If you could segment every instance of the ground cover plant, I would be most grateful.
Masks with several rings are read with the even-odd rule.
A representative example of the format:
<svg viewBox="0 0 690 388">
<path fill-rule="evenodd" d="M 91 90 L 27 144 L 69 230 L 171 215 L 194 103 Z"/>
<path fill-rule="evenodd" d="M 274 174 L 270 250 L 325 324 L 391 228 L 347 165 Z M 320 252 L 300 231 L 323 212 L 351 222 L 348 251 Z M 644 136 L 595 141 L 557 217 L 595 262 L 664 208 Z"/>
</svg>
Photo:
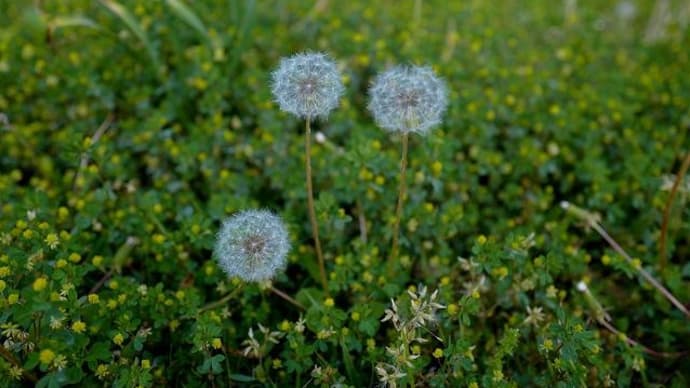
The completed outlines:
<svg viewBox="0 0 690 388">
<path fill-rule="evenodd" d="M 688 386 L 690 382 L 690 223 L 688 206 L 690 151 L 690 7 L 683 1 L 412 1 L 352 2 L 72 0 L 68 1 L 0 1 L 0 386 L 430 386 L 493 387 L 534 386 Z M 376 111 L 375 82 L 398 65 L 432 74 L 443 99 L 423 136 L 412 129 L 415 116 L 400 116 L 409 131 L 387 127 Z M 325 54 L 335 99 L 305 101 L 324 104 L 323 111 L 279 97 L 281 66 L 296 54 Z M 300 81 L 304 91 L 319 90 L 316 83 Z M 420 94 L 407 94 L 404 102 L 417 102 Z"/>
</svg>

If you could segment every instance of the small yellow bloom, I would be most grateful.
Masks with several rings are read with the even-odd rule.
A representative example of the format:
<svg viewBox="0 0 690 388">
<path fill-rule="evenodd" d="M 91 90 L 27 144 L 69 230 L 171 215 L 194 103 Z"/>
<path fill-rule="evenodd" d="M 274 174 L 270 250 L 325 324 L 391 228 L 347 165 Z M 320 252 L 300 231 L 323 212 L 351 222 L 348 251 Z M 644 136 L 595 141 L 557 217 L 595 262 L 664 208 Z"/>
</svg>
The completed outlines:
<svg viewBox="0 0 690 388">
<path fill-rule="evenodd" d="M 44 277 L 40 277 L 35 280 L 32 287 L 34 291 L 40 292 L 46 288 L 48 284 L 47 279 Z"/>
<path fill-rule="evenodd" d="M 109 373 L 107 365 L 101 364 L 97 366 L 95 373 L 98 378 L 101 379 L 105 378 Z"/>
<path fill-rule="evenodd" d="M 631 263 L 633 267 L 634 268 L 639 270 L 641 268 L 642 264 L 640 259 L 638 258 L 634 258 Z"/>
<path fill-rule="evenodd" d="M 214 338 L 211 343 L 211 344 L 214 349 L 218 349 L 222 348 L 222 342 L 220 338 Z"/>
<path fill-rule="evenodd" d="M 280 359 L 274 359 L 272 362 L 272 367 L 275 369 L 280 369 L 282 366 L 282 360 Z"/>
<path fill-rule="evenodd" d="M 86 329 L 86 325 L 83 321 L 79 320 L 73 323 L 71 327 L 73 331 L 77 333 L 81 333 L 85 331 Z"/>
<path fill-rule="evenodd" d="M 19 300 L 19 295 L 15 293 L 13 293 L 8 296 L 7 300 L 10 305 L 16 304 Z"/>
<path fill-rule="evenodd" d="M 438 176 L 442 171 L 443 166 L 441 162 L 437 161 L 436 161 L 431 165 L 432 172 L 434 176 Z"/>
<path fill-rule="evenodd" d="M 352 312 L 351 315 L 351 319 L 354 321 L 359 321 L 360 319 L 360 313 L 358 312 Z"/>
<path fill-rule="evenodd" d="M 324 305 L 327 307 L 332 307 L 334 306 L 334 302 L 333 298 L 330 298 L 330 297 L 325 300 Z"/>
<path fill-rule="evenodd" d="M 372 351 L 376 349 L 376 343 L 375 339 L 371 338 L 370 338 L 366 340 L 367 348 L 370 351 Z"/>
<path fill-rule="evenodd" d="M 149 369 L 151 368 L 151 364 L 150 360 L 146 359 L 144 359 L 141 361 L 141 365 L 142 369 Z"/>
<path fill-rule="evenodd" d="M 115 335 L 112 340 L 113 340 L 114 343 L 118 345 L 122 345 L 124 338 L 122 334 L 119 333 Z"/>
<path fill-rule="evenodd" d="M 48 349 L 45 349 L 41 351 L 39 355 L 39 359 L 42 364 L 49 364 L 55 359 L 56 355 L 52 350 Z"/>
<path fill-rule="evenodd" d="M 96 294 L 89 294 L 87 297 L 88 302 L 91 304 L 98 304 L 99 302 L 99 296 Z"/>
<path fill-rule="evenodd" d="M 69 260 L 74 263 L 77 263 L 81 261 L 81 255 L 77 253 L 71 253 L 69 257 Z"/>
<path fill-rule="evenodd" d="M 69 216 L 69 210 L 65 207 L 63 206 L 58 209 L 58 218 L 62 220 L 63 220 Z"/>
<path fill-rule="evenodd" d="M 4 291 L 4 290 L 6 287 L 6 282 L 4 280 L 0 280 L 0 292 Z"/>
<path fill-rule="evenodd" d="M 97 267 L 100 267 L 103 263 L 103 257 L 99 255 L 92 257 L 92 264 Z"/>
<path fill-rule="evenodd" d="M 435 358 L 439 359 L 443 357 L 443 350 L 439 348 L 436 348 L 432 354 Z"/>
<path fill-rule="evenodd" d="M 68 264 L 66 260 L 62 259 L 59 259 L 56 263 L 56 268 L 61 269 L 59 268 L 64 268 Z"/>
<path fill-rule="evenodd" d="M 2 278 L 10 275 L 11 273 L 11 271 L 9 267 L 7 266 L 2 266 L 4 267 L 0 267 L 0 278 Z"/>
<path fill-rule="evenodd" d="M 487 240 L 486 236 L 482 235 L 481 235 L 477 237 L 477 242 L 479 245 L 483 245 L 485 244 Z"/>
</svg>

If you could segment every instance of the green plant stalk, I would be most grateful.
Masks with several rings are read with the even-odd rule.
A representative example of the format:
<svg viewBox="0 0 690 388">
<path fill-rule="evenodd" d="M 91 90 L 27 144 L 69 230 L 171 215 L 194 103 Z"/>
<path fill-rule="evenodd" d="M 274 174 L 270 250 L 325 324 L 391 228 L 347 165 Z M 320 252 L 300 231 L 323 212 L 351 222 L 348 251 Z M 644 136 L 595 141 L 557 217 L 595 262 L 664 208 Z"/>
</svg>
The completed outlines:
<svg viewBox="0 0 690 388">
<path fill-rule="evenodd" d="M 210 310 L 223 305 L 226 303 L 240 292 L 242 288 L 241 284 L 231 292 L 226 295 L 220 299 L 216 301 L 210 303 L 202 307 L 197 311 L 197 315 L 201 314 L 202 312 Z"/>
<path fill-rule="evenodd" d="M 271 285 L 270 290 L 272 292 L 283 299 L 289 303 L 302 310 L 306 310 L 306 308 L 296 300 L 288 295 L 282 291 L 276 288 Z"/>
<path fill-rule="evenodd" d="M 407 133 L 402 134 L 402 152 L 400 166 L 399 187 L 399 191 L 393 227 L 392 245 L 391 254 L 389 258 L 389 263 L 392 264 L 397 259 L 399 248 L 399 232 L 406 187 L 406 174 L 408 151 L 408 143 L 409 138 Z"/>
<path fill-rule="evenodd" d="M 415 385 L 414 371 L 413 367 L 409 367 L 407 370 L 407 376 L 409 380 L 409 386 L 413 388 L 414 388 L 416 384 Z M 410 353 L 409 350 L 410 342 L 406 337 L 405 339 L 404 354 L 405 360 L 409 360 Z"/>
<path fill-rule="evenodd" d="M 326 276 L 325 265 L 319 237 L 318 223 L 317 221 L 314 202 L 311 160 L 311 131 L 310 118 L 307 118 L 306 122 L 305 145 L 305 159 L 306 181 L 307 193 L 308 211 L 312 229 L 312 233 L 319 266 L 319 270 L 322 284 L 325 293 L 329 296 L 328 284 Z"/>
<path fill-rule="evenodd" d="M 685 158 L 677 174 L 665 206 L 664 210 L 659 242 L 659 265 L 660 271 L 664 271 L 667 263 L 666 250 L 666 242 L 668 230 L 668 226 L 672 204 L 680 184 L 688 170 L 690 166 L 690 153 L 688 153 Z"/>
<path fill-rule="evenodd" d="M 650 274 L 640 266 L 634 265 L 633 260 L 627 253 L 598 223 L 595 216 L 589 212 L 564 201 L 560 204 L 565 210 L 577 216 L 583 220 L 608 242 L 611 247 L 618 253 L 646 280 L 660 292 L 687 317 L 690 318 L 690 311 L 674 296 Z"/>
</svg>

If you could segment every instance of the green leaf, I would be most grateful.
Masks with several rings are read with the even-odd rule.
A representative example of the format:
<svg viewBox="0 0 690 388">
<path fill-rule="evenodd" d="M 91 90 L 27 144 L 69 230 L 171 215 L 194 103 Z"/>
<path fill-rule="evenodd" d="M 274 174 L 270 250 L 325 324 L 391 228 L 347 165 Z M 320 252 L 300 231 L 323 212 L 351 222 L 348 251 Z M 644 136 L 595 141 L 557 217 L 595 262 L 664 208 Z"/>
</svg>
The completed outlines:
<svg viewBox="0 0 690 388">
<path fill-rule="evenodd" d="M 356 386 L 363 386 L 359 380 L 359 375 L 356 370 L 352 357 L 344 341 L 340 341 L 341 348 L 341 352 L 346 371 L 350 382 L 351 382 Z"/>
<path fill-rule="evenodd" d="M 99 25 L 91 19 L 83 16 L 77 15 L 72 16 L 60 16 L 56 17 L 49 22 L 49 28 L 52 32 L 61 28 L 76 27 L 92 28 L 93 29 L 100 30 L 101 26 Z"/>
<path fill-rule="evenodd" d="M 230 374 L 229 377 L 231 380 L 239 382 L 252 382 L 256 380 L 253 377 L 241 374 Z"/>
</svg>

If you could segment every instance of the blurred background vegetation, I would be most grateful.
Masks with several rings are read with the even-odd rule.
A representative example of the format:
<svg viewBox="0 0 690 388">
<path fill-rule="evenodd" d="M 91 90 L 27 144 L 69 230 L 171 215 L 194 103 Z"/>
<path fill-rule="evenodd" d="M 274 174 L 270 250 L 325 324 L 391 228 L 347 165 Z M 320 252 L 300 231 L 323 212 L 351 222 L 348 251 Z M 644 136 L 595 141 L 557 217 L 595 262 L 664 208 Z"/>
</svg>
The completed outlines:
<svg viewBox="0 0 690 388">
<path fill-rule="evenodd" d="M 444 313 L 441 326 L 450 333 L 463 332 L 463 344 L 428 345 L 415 365 L 423 384 L 548 385 L 555 381 L 592 385 L 688 384 L 688 357 L 665 359 L 644 354 L 588 319 L 588 304 L 573 288 L 583 278 L 610 313 L 617 328 L 655 350 L 669 352 L 690 349 L 688 321 L 652 289 L 597 236 L 566 217 L 559 204 L 563 199 L 598 214 L 610 233 L 682 301 L 690 301 L 690 223 L 686 204 L 690 187 L 683 179 L 671 204 L 668 195 L 690 144 L 690 4 L 686 1 L 375 1 L 138 1 L 116 0 L 22 1 L 0 0 L 0 240 L 2 265 L 7 266 L 0 322 L 31 332 L 32 347 L 13 352 L 24 371 L 47 384 L 114 382 L 123 386 L 244 382 L 258 385 L 346 380 L 352 385 L 376 383 L 374 367 L 395 335 L 379 321 L 385 304 L 419 282 L 444 290 L 442 303 L 462 306 L 482 275 L 487 279 L 469 323 L 458 313 Z M 348 91 L 339 109 L 315 127 L 327 138 L 314 149 L 317 206 L 336 308 L 350 318 L 355 311 L 372 323 L 364 329 L 343 318 L 326 322 L 353 332 L 302 353 L 284 344 L 252 360 L 239 353 L 249 327 L 260 324 L 287 333 L 301 315 L 254 285 L 244 285 L 229 310 L 196 314 L 200 307 L 238 288 L 238 282 L 224 279 L 210 255 L 219 220 L 247 207 L 267 207 L 280 213 L 290 225 L 295 248 L 288 271 L 274 282 L 306 304 L 321 302 L 305 206 L 301 122 L 279 111 L 269 91 L 270 73 L 281 57 L 308 50 L 325 51 L 338 61 Z M 368 84 L 376 73 L 397 62 L 432 66 L 450 85 L 449 108 L 444 125 L 426 138 L 413 137 L 399 277 L 384 277 L 396 187 L 399 140 L 376 128 L 365 108 Z M 543 349 L 546 332 L 563 336 L 571 319 L 585 325 L 590 337 L 577 339 L 573 352 Z M 86 321 L 88 330 L 49 329 L 51 315 Z M 523 329 L 528 306 L 544 306 L 546 316 L 534 331 Z M 510 328 L 520 328 L 519 351 L 496 350 Z M 46 348 L 68 358 L 67 369 L 38 358 Z M 455 365 L 451 356 L 476 345 L 476 359 Z M 482 267 L 468 279 L 457 258 L 472 258 Z M 665 253 L 658 249 L 665 207 L 670 206 Z M 309 374 L 318 365 L 335 368 L 328 381 Z M 328 325 L 312 313 L 307 328 L 315 334 Z M 143 327 L 153 331 L 143 345 L 135 341 Z M 60 239 L 56 250 L 45 246 L 51 233 Z M 359 364 L 353 369 L 343 358 L 350 350 Z M 446 351 L 447 363 L 432 354 L 437 345 Z M 89 294 L 100 296 L 101 304 L 83 303 Z M 47 290 L 35 284 L 40 277 L 49 280 Z M 141 366 L 141 359 L 153 360 L 154 368 Z M 65 291 L 66 301 L 51 295 Z M 299 357 L 301 365 L 284 366 Z M 585 356 L 596 344 L 601 350 Z"/>
</svg>

